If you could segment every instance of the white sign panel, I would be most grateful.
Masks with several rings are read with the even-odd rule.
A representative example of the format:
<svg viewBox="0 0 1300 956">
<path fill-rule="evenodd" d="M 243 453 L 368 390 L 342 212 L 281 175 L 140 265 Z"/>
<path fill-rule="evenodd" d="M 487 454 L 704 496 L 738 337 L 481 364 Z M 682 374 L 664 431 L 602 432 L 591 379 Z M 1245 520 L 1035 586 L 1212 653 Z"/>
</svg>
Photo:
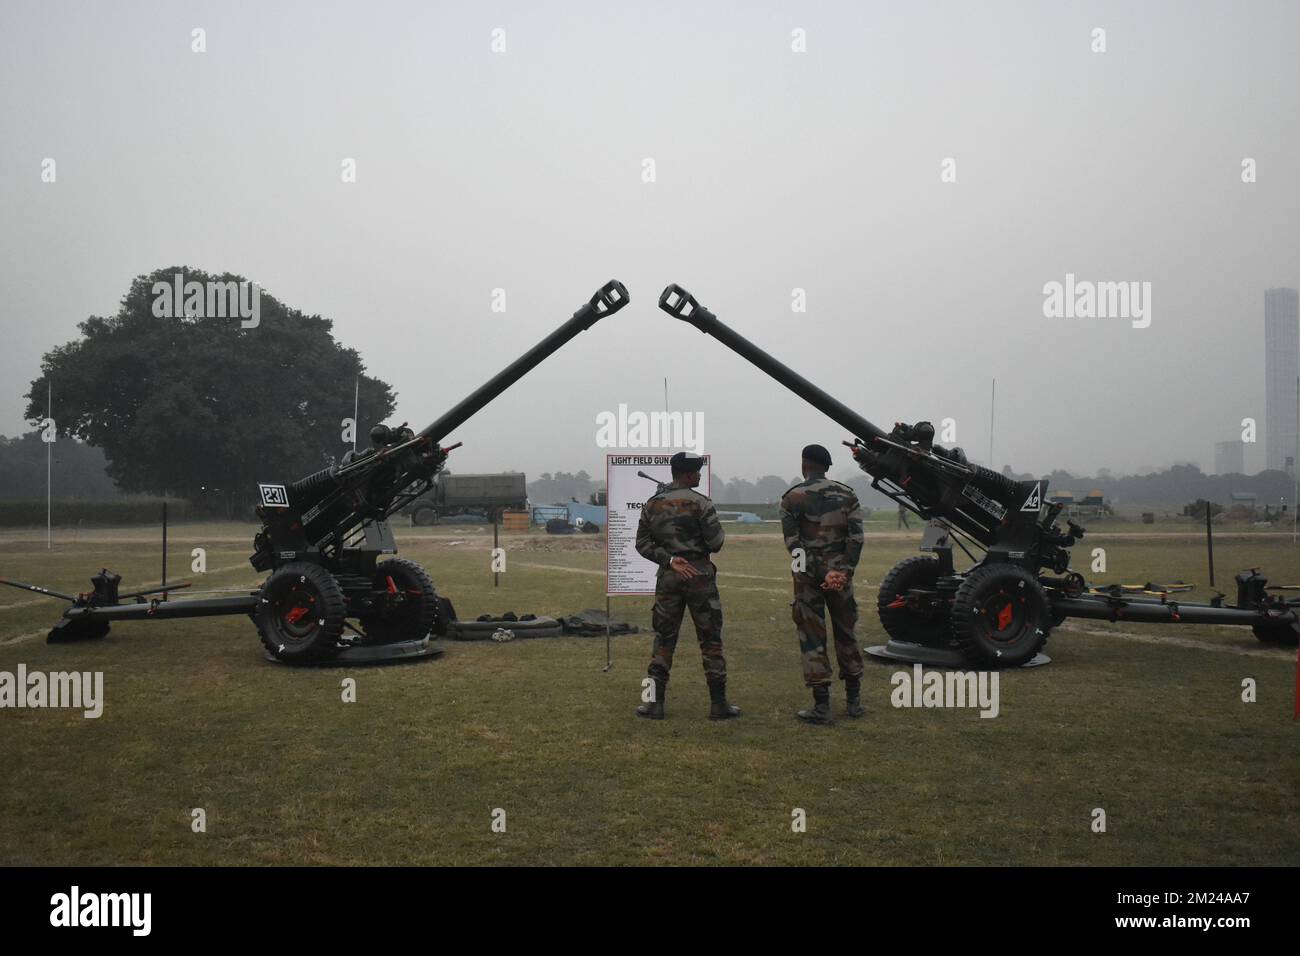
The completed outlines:
<svg viewBox="0 0 1300 956">
<path fill-rule="evenodd" d="M 608 454 L 607 459 L 607 595 L 645 595 L 654 593 L 658 566 L 637 554 L 635 544 L 641 509 L 647 499 L 658 492 L 658 483 L 671 483 L 670 455 L 625 454 Z M 711 457 L 703 454 L 704 463 L 701 470 L 701 481 L 697 491 L 709 496 L 711 487 Z"/>
</svg>

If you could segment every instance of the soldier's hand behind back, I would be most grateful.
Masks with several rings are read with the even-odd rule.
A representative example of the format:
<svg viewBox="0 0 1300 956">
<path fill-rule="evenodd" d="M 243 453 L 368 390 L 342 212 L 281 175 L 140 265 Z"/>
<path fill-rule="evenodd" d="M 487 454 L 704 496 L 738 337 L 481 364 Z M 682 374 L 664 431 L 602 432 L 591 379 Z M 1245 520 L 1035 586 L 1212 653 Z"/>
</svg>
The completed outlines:
<svg viewBox="0 0 1300 956">
<path fill-rule="evenodd" d="M 681 557 L 673 557 L 670 562 L 670 567 L 681 576 L 685 578 L 692 578 L 700 574 L 699 570 L 694 567 L 690 562 Z"/>
</svg>

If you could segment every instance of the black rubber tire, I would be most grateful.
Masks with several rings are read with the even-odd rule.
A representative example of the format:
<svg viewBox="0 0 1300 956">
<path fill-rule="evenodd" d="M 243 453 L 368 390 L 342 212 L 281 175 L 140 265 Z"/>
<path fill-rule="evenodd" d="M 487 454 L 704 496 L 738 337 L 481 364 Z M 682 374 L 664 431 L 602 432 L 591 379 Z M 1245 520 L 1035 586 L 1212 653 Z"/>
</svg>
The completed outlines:
<svg viewBox="0 0 1300 956">
<path fill-rule="evenodd" d="M 1043 648 L 1051 629 L 1052 609 L 1046 594 L 1034 575 L 1019 566 L 1008 564 L 991 564 L 976 567 L 967 573 L 954 599 L 952 611 L 952 631 L 955 642 L 972 666 L 992 668 L 1016 667 L 1028 662 Z M 1009 617 L 1005 622 L 992 620 L 992 615 L 1003 613 Z"/>
<path fill-rule="evenodd" d="M 427 506 L 421 506 L 412 512 L 412 521 L 413 525 L 423 527 L 430 527 L 438 524 L 438 513 L 433 507 Z"/>
<path fill-rule="evenodd" d="M 340 585 L 331 573 L 323 567 L 307 562 L 289 562 L 273 572 L 263 586 L 258 606 L 253 615 L 261 641 L 268 651 L 283 663 L 299 665 L 316 663 L 337 656 L 340 640 L 345 624 L 347 603 Z M 308 611 L 296 619 L 289 617 L 301 609 Z"/>
<path fill-rule="evenodd" d="M 1257 639 L 1265 645 L 1276 647 L 1297 647 L 1299 636 L 1289 623 L 1267 623 L 1252 625 L 1252 630 Z"/>
<path fill-rule="evenodd" d="M 378 589 L 386 588 L 388 578 L 392 577 L 395 587 L 406 594 L 407 600 L 390 614 L 361 617 L 359 622 L 367 637 L 366 644 L 381 645 L 410 640 L 420 640 L 434 630 L 438 614 L 438 597 L 433 580 L 422 566 L 403 558 L 394 558 L 377 564 L 373 585 Z"/>
<path fill-rule="evenodd" d="M 951 640 L 951 623 L 947 617 L 938 617 L 932 620 L 906 608 L 888 608 L 889 604 L 912 588 L 934 588 L 940 576 L 939 559 L 922 553 L 906 558 L 895 565 L 882 581 L 878 592 L 877 607 L 881 624 L 890 638 L 899 641 L 938 647 L 946 646 Z"/>
</svg>

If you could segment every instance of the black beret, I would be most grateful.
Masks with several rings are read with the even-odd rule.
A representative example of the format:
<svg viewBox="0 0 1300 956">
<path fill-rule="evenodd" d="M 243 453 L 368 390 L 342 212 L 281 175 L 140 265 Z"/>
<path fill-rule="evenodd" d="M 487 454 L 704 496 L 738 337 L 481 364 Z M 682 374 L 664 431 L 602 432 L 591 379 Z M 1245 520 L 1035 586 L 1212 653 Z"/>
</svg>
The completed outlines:
<svg viewBox="0 0 1300 956">
<path fill-rule="evenodd" d="M 825 447 L 818 444 L 811 444 L 803 448 L 802 455 L 802 459 L 821 464 L 828 469 L 832 464 L 832 459 L 830 453 Z"/>
<path fill-rule="evenodd" d="M 670 463 L 671 469 L 675 472 L 684 472 L 697 471 L 702 468 L 704 461 L 703 457 L 698 457 L 685 452 L 678 452 L 672 456 Z"/>
</svg>

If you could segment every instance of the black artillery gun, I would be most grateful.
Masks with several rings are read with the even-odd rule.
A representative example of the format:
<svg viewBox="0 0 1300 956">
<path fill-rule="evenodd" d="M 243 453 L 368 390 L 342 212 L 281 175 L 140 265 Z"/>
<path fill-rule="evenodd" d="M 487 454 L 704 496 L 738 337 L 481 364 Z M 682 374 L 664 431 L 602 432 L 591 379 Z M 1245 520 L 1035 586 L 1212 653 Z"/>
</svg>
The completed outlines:
<svg viewBox="0 0 1300 956">
<path fill-rule="evenodd" d="M 664 482 L 638 469 L 637 476 L 655 483 L 657 487 L 656 494 L 660 494 L 669 489 L 672 485 L 668 482 Z"/>
<path fill-rule="evenodd" d="M 2 578 L 0 582 L 71 602 L 48 636 L 50 642 L 103 638 L 114 621 L 249 614 L 269 655 L 288 664 L 314 664 L 334 660 L 383 660 L 424 654 L 432 635 L 444 634 L 454 614 L 448 601 L 439 597 L 428 573 L 414 562 L 398 557 L 389 517 L 427 492 L 455 446 L 443 447 L 441 441 L 538 364 L 597 321 L 622 309 L 630 299 L 623 283 L 611 279 L 565 323 L 419 433 L 406 426 L 377 425 L 370 431 L 371 448 L 346 453 L 339 462 L 291 483 L 262 483 L 256 512 L 263 525 L 254 538 L 253 569 L 270 573 L 259 589 L 235 596 L 169 600 L 166 593 L 189 585 L 176 584 L 119 594 L 120 575 L 104 570 L 92 577 L 93 591 L 74 596 Z"/>
<path fill-rule="evenodd" d="M 1086 530 L 1070 520 L 1063 529 L 1056 523 L 1063 506 L 1047 501 L 1047 480 L 1018 481 L 968 461 L 963 452 L 935 445 L 932 423 L 898 424 L 886 433 L 719 321 L 684 288 L 669 285 L 658 300 L 660 309 L 718 340 L 850 432 L 855 440 L 844 443 L 876 489 L 928 522 L 921 554 L 903 559 L 886 575 L 879 588 L 877 613 L 890 640 L 877 656 L 955 667 L 999 668 L 1029 665 L 1041 651 L 1051 630 L 1070 617 L 1142 623 L 1247 625 L 1264 644 L 1297 644 L 1299 601 L 1268 593 L 1267 580 L 1256 568 L 1236 574 L 1237 604 L 1227 605 L 1220 594 L 1208 604 L 1171 601 L 1167 593 L 1140 598 L 1115 587 L 1090 587 L 1081 574 L 1070 568 L 1070 550 Z M 954 544 L 974 563 L 963 571 L 954 567 Z"/>
</svg>

